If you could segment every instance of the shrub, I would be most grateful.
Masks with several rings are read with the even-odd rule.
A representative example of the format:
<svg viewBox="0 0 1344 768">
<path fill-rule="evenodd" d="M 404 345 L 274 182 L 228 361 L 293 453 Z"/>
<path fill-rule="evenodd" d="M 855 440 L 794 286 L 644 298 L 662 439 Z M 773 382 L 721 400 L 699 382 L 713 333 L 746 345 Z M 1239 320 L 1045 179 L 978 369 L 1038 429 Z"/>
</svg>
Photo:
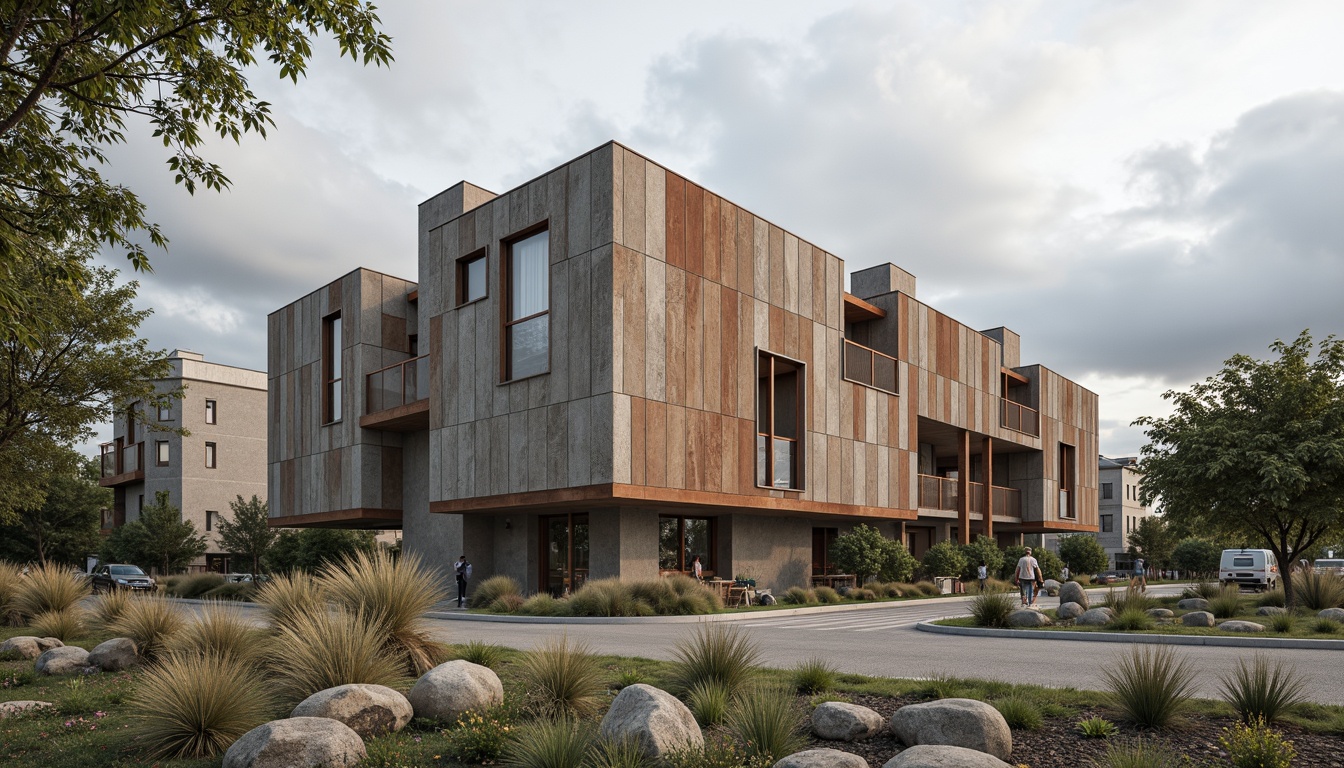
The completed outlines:
<svg viewBox="0 0 1344 768">
<path fill-rule="evenodd" d="M 914 585 L 920 594 L 927 596 L 937 596 L 941 594 L 941 592 L 937 586 L 931 581 L 920 581 Z"/>
<path fill-rule="evenodd" d="M 1293 591 L 1298 605 L 1313 610 L 1319 610 L 1335 607 L 1344 607 L 1344 577 L 1329 572 L 1310 570 L 1297 574 L 1293 584 Z"/>
<path fill-rule="evenodd" d="M 114 590 L 95 596 L 91 602 L 91 606 L 88 621 L 90 625 L 98 629 L 107 629 L 123 614 L 132 596 L 130 592 L 123 590 Z"/>
<path fill-rule="evenodd" d="M 1104 600 L 1104 605 L 1112 610 L 1116 614 L 1132 611 L 1143 612 L 1153 607 L 1152 601 L 1132 585 L 1123 590 L 1109 589 Z"/>
<path fill-rule="evenodd" d="M 1041 710 L 1033 701 L 1023 696 L 1009 696 L 992 702 L 993 706 L 998 710 L 1010 727 L 1014 729 L 1037 730 L 1043 725 L 1044 720 Z"/>
<path fill-rule="evenodd" d="M 251 729 L 269 720 L 276 712 L 269 690 L 254 666 L 228 656 L 171 656 L 148 668 L 139 677 L 130 705 L 139 722 L 137 727 L 141 741 L 156 758 L 200 758 L 218 754 Z"/>
<path fill-rule="evenodd" d="M 971 582 L 977 579 L 978 567 L 983 560 L 986 564 L 987 572 L 992 575 L 998 573 L 1003 565 L 1004 556 L 996 541 L 990 537 L 980 534 L 970 543 L 960 547 L 965 565 L 959 574 L 964 581 Z"/>
<path fill-rule="evenodd" d="M 167 639 L 165 643 L 166 652 L 177 655 L 203 655 L 227 656 L 249 663 L 265 656 L 267 652 L 267 635 L 244 618 L 238 606 L 213 602 L 204 607 L 196 621 L 186 623 L 181 630 Z"/>
<path fill-rule="evenodd" d="M 734 696 L 756 675 L 761 653 L 759 645 L 743 630 L 720 623 L 703 623 L 698 626 L 696 631 L 676 644 L 670 676 L 673 688 L 686 693 L 698 683 L 707 681 L 721 683 Z"/>
<path fill-rule="evenodd" d="M 60 611 L 47 611 L 33 618 L 30 622 L 30 626 L 39 637 L 54 637 L 64 642 L 86 635 L 86 612 L 81 608 L 77 606 Z"/>
<path fill-rule="evenodd" d="M 274 643 L 284 652 L 277 654 L 272 667 L 276 692 L 288 703 L 296 703 L 319 691 L 346 684 L 365 683 L 395 686 L 402 678 L 404 659 L 398 656 L 386 644 L 378 624 L 342 609 L 333 612 L 317 611 L 297 614 L 280 627 Z"/>
<path fill-rule="evenodd" d="M 1305 700 L 1306 679 L 1281 661 L 1272 661 L 1257 652 L 1249 664 L 1245 659 L 1240 659 L 1233 670 L 1221 678 L 1223 698 L 1232 706 L 1243 722 L 1251 723 L 1257 720 L 1270 725 L 1289 709 Z"/>
<path fill-rule="evenodd" d="M 521 595 L 513 594 L 504 594 L 492 601 L 486 608 L 488 612 L 500 614 L 507 614 L 519 612 L 526 601 Z"/>
<path fill-rule="evenodd" d="M 733 698 L 730 689 L 720 681 L 704 680 L 694 685 L 686 694 L 686 703 L 700 725 L 708 727 L 721 723 L 726 715 Z"/>
<path fill-rule="evenodd" d="M 856 574 L 858 581 L 862 583 L 882 571 L 889 555 L 889 547 L 896 543 L 885 536 L 878 530 L 860 522 L 850 531 L 837 535 L 830 547 L 830 559 L 841 572 Z"/>
<path fill-rule="evenodd" d="M 978 595 L 971 600 L 970 607 L 971 614 L 977 626 L 986 627 L 1007 627 L 1009 615 L 1020 606 L 1020 601 L 1015 597 L 1005 592 L 987 592 Z"/>
<path fill-rule="evenodd" d="M 768 768 L 770 763 L 758 760 L 749 763 L 741 748 L 722 733 L 712 733 L 706 736 L 704 746 L 688 747 L 665 754 L 662 759 L 664 768 L 748 768 Z"/>
<path fill-rule="evenodd" d="M 135 642 L 139 656 L 146 659 L 154 659 L 162 650 L 166 641 L 183 628 L 185 621 L 175 605 L 161 597 L 141 597 L 131 599 L 120 616 L 108 627 L 113 634 L 130 638 Z"/>
<path fill-rule="evenodd" d="M 892 540 L 887 544 L 883 563 L 877 575 L 885 581 L 905 582 L 913 579 L 915 571 L 919 563 L 907 549 L 903 542 Z"/>
<path fill-rule="evenodd" d="M 1220 564 L 1222 547 L 1212 542 L 1197 538 L 1185 538 L 1173 548 L 1171 560 L 1174 567 L 1183 572 L 1198 575 L 1203 578 L 1208 578 L 1217 573 Z"/>
<path fill-rule="evenodd" d="M 1237 723 L 1230 729 L 1225 729 L 1219 739 L 1219 743 L 1228 754 L 1229 761 L 1234 768 L 1289 768 L 1296 754 L 1292 743 L 1268 727 L 1265 722 L 1257 719 L 1249 723 Z"/>
<path fill-rule="evenodd" d="M 780 599 L 782 603 L 798 605 L 807 605 L 817 603 L 817 597 L 814 591 L 805 589 L 801 587 L 794 586 L 789 588 Z"/>
<path fill-rule="evenodd" d="M 635 598 L 629 586 L 614 578 L 589 581 L 567 599 L 571 614 L 575 616 L 587 616 L 608 617 L 654 615 L 653 607 Z"/>
<path fill-rule="evenodd" d="M 1216 618 L 1230 618 L 1238 614 L 1241 609 L 1241 599 L 1238 587 L 1234 586 L 1229 586 L 1220 590 L 1219 594 L 1209 599 L 1209 609 Z"/>
<path fill-rule="evenodd" d="M 921 561 L 923 574 L 928 577 L 957 576 L 961 575 L 967 566 L 965 556 L 957 545 L 950 541 L 943 541 L 931 547 L 925 552 Z"/>
<path fill-rule="evenodd" d="M 422 674 L 432 668 L 444 655 L 442 646 L 430 638 L 428 622 L 423 615 L 448 598 L 440 574 L 427 566 L 414 552 L 395 559 L 386 553 L 357 551 L 335 564 L 323 567 L 321 579 L 324 590 L 335 604 L 374 623 L 393 653 L 406 659 L 409 669 L 416 674 Z"/>
<path fill-rule="evenodd" d="M 868 585 L 878 596 L 889 598 L 899 598 L 903 596 L 902 592 L 898 584 L 894 582 L 876 582 Z"/>
<path fill-rule="evenodd" d="M 191 599 L 200 597 L 208 591 L 226 583 L 224 577 L 217 573 L 199 573 L 189 575 L 175 582 L 173 586 L 165 590 L 172 596 Z"/>
<path fill-rule="evenodd" d="M 713 613 L 723 609 L 722 601 L 718 594 L 708 589 L 701 583 L 690 577 L 682 575 L 675 575 L 662 580 L 674 590 L 678 596 L 678 601 L 675 607 L 674 614 L 679 615 L 695 615 Z"/>
<path fill-rule="evenodd" d="M 507 649 L 503 646 L 484 642 L 476 640 L 472 640 L 456 649 L 456 658 L 493 669 L 497 669 L 502 662 Z"/>
<path fill-rule="evenodd" d="M 852 588 L 843 596 L 847 599 L 855 601 L 869 601 L 877 599 L 878 595 L 875 591 L 865 588 Z"/>
<path fill-rule="evenodd" d="M 649 606 L 654 614 L 661 615 L 673 615 L 677 613 L 680 596 L 669 582 L 672 577 L 628 582 L 627 587 L 634 599 L 642 602 Z M 679 575 L 675 578 L 688 578 Z"/>
<path fill-rule="evenodd" d="M 17 609 L 14 603 L 22 577 L 22 570 L 20 566 L 5 560 L 0 560 L 0 626 L 9 625 L 17 625 L 19 621 Z"/>
<path fill-rule="evenodd" d="M 321 585 L 311 577 L 301 572 L 275 575 L 257 590 L 254 597 L 255 602 L 262 606 L 273 628 L 278 631 L 287 626 L 292 626 L 304 616 L 316 610 L 324 610 L 326 606 L 326 597 Z"/>
<path fill-rule="evenodd" d="M 833 664 L 819 657 L 812 657 L 794 667 L 792 675 L 793 684 L 799 693 L 811 695 L 828 692 L 836 686 L 838 671 Z"/>
<path fill-rule="evenodd" d="M 522 590 L 518 582 L 509 576 L 501 575 L 496 575 L 483 580 L 473 589 L 467 607 L 474 609 L 484 609 L 504 594 L 512 594 L 521 596 Z"/>
<path fill-rule="evenodd" d="M 628 737 L 621 739 L 602 739 L 596 742 L 591 749 L 588 759 L 587 768 L 655 768 L 657 762 L 645 756 L 642 744 L 636 738 Z"/>
<path fill-rule="evenodd" d="M 1094 535 L 1084 534 L 1075 534 L 1059 538 L 1059 556 L 1062 562 L 1067 565 L 1073 574 L 1092 574 L 1106 569 L 1108 562 L 1107 552 Z"/>
<path fill-rule="evenodd" d="M 1274 589 L 1263 593 L 1256 602 L 1257 606 L 1286 607 L 1286 596 L 1281 586 Z"/>
<path fill-rule="evenodd" d="M 604 674 L 600 665 L 585 643 L 570 643 L 566 636 L 548 639 L 539 647 L 527 653 L 517 665 L 519 678 L 526 693 L 528 708 L 535 713 L 547 717 L 569 717 L 582 718 L 593 714 L 600 708 Z"/>
<path fill-rule="evenodd" d="M 1132 647 L 1102 672 L 1112 703 L 1127 720 L 1144 727 L 1160 728 L 1172 724 L 1189 703 L 1194 689 L 1194 670 L 1186 659 L 1178 659 L 1170 647 L 1162 646 Z"/>
<path fill-rule="evenodd" d="M 1183 762 L 1180 757 L 1161 745 L 1146 744 L 1141 738 L 1129 743 L 1109 744 L 1103 754 L 1092 762 L 1093 768 L 1182 768 Z"/>
<path fill-rule="evenodd" d="M 1153 619 L 1141 608 L 1128 607 L 1123 610 L 1116 612 L 1108 623 L 1108 627 L 1121 631 L 1135 631 L 1151 629 L 1154 624 Z"/>
<path fill-rule="evenodd" d="M 1331 634 L 1335 633 L 1339 630 L 1340 624 L 1328 618 L 1317 618 L 1312 625 L 1313 632 L 1327 634 Z"/>
<path fill-rule="evenodd" d="M 542 592 L 533 595 L 527 598 L 518 609 L 519 613 L 531 616 L 562 616 L 568 614 L 568 605 L 563 601 L 557 600 L 548 593 Z"/>
<path fill-rule="evenodd" d="M 504 765 L 514 768 L 581 768 L 584 764 L 586 755 L 594 741 L 592 732 L 585 724 L 561 718 L 561 720 L 537 720 L 517 730 L 515 737 L 505 750 Z"/>
<path fill-rule="evenodd" d="M 88 582 L 73 570 L 53 563 L 49 563 L 31 569 L 27 575 L 20 580 L 11 601 L 12 607 L 23 619 L 27 620 L 50 611 L 64 611 L 75 606 L 90 593 Z"/>
<path fill-rule="evenodd" d="M 1274 631 L 1281 633 L 1286 633 L 1290 632 L 1295 628 L 1297 619 L 1296 614 L 1289 612 L 1285 612 L 1270 616 L 1267 622 Z"/>
<path fill-rule="evenodd" d="M 258 585 L 251 582 L 222 583 L 201 595 L 201 599 L 214 600 L 252 601 Z"/>
<path fill-rule="evenodd" d="M 1196 598 L 1211 599 L 1219 595 L 1221 591 L 1221 587 L 1217 582 L 1207 581 L 1200 581 L 1187 588 L 1183 591 L 1182 596 L 1186 598 Z"/>
<path fill-rule="evenodd" d="M 727 729 L 744 748 L 747 757 L 773 762 L 800 750 L 807 745 L 808 739 L 804 732 L 804 716 L 793 693 L 778 688 L 756 687 L 737 698 L 737 705 L 727 716 Z"/>
<path fill-rule="evenodd" d="M 812 590 L 818 602 L 825 604 L 832 604 L 841 602 L 842 598 L 837 591 L 830 587 L 826 586 L 818 586 Z"/>
<path fill-rule="evenodd" d="M 1086 738 L 1108 738 L 1117 734 L 1119 730 L 1115 724 L 1104 718 L 1096 717 L 1086 719 L 1079 721 L 1077 728 L 1081 735 Z"/>
<path fill-rule="evenodd" d="M 81 676 L 64 682 L 66 692 L 56 704 L 56 708 L 59 713 L 66 716 L 76 716 L 91 713 L 98 709 L 99 699 L 89 688 Z"/>
<path fill-rule="evenodd" d="M 454 727 L 443 731 L 447 743 L 446 752 L 461 763 L 487 765 L 500 757 L 506 748 L 511 728 L 508 715 L 502 708 L 495 708 L 482 714 L 470 711 L 464 713 L 458 718 Z"/>
<path fill-rule="evenodd" d="M 913 583 L 903 582 L 894 583 L 894 588 L 900 591 L 902 597 L 916 597 L 924 594 L 920 587 Z"/>
</svg>

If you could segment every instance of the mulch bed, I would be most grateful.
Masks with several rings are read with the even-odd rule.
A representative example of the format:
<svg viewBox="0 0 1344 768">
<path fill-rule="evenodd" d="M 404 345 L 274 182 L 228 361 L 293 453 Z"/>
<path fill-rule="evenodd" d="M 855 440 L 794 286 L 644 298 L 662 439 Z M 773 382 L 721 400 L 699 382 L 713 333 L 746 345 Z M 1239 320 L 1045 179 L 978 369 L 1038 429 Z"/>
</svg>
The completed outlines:
<svg viewBox="0 0 1344 768">
<path fill-rule="evenodd" d="M 1223 729 L 1234 724 L 1231 718 L 1188 717 L 1179 728 L 1161 731 L 1142 730 L 1117 722 L 1121 732 L 1110 739 L 1085 738 L 1076 730 L 1078 721 L 1092 717 L 1105 717 L 1114 720 L 1113 714 L 1099 708 L 1082 710 L 1068 717 L 1045 717 L 1043 726 L 1035 731 L 1013 730 L 1012 764 L 1041 768 L 1079 768 L 1088 766 L 1104 753 L 1109 743 L 1140 738 L 1146 743 L 1160 744 L 1190 759 L 1191 766 L 1226 767 L 1228 759 L 1217 743 Z M 1344 738 L 1308 732 L 1292 725 L 1284 724 L 1276 728 L 1294 744 L 1298 756 L 1293 762 L 1294 768 L 1344 768 Z M 842 750 L 863 756 L 872 768 L 880 768 L 901 750 L 901 744 L 885 729 L 879 736 L 857 743 L 830 742 L 812 739 L 810 748 L 828 748 Z M 849 696 L 851 702 L 877 710 L 887 721 L 898 707 L 928 700 L 916 697 L 889 697 L 866 695 Z"/>
</svg>

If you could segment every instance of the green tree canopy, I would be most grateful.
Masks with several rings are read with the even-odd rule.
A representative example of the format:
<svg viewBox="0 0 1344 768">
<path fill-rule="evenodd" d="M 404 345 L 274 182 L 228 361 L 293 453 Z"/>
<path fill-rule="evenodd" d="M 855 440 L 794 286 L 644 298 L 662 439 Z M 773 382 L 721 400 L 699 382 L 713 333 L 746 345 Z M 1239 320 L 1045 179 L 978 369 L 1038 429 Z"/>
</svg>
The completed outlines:
<svg viewBox="0 0 1344 768">
<path fill-rule="evenodd" d="M 83 457 L 68 448 L 56 451 L 57 465 L 48 468 L 51 474 L 45 478 L 44 499 L 40 505 L 16 510 L 12 524 L 0 526 L 0 558 L 18 562 L 59 563 L 84 569 L 87 556 L 97 552 L 102 543 L 99 533 L 102 509 L 112 505 L 112 492 L 98 485 L 99 469 L 97 461 Z M 35 483 L 41 475 L 34 475 Z"/>
<path fill-rule="evenodd" d="M 1146 473 L 1141 493 L 1145 504 L 1160 498 L 1166 517 L 1188 523 L 1191 529 L 1210 532 L 1270 549 L 1280 562 L 1285 591 L 1291 604 L 1295 599 L 1291 581 L 1295 556 L 1311 550 L 1318 542 L 1338 538 L 1344 530 L 1344 343 L 1330 335 L 1315 348 L 1309 330 L 1290 343 L 1279 341 L 1270 346 L 1275 358 L 1261 361 L 1239 353 L 1225 362 L 1224 369 L 1185 392 L 1169 391 L 1163 396 L 1174 404 L 1173 414 L 1165 418 L 1143 417 L 1134 423 L 1145 427 L 1150 443 L 1143 450 L 1140 469 Z"/>
<path fill-rule="evenodd" d="M 908 550 L 903 542 L 888 539 L 886 546 L 885 557 L 881 568 L 876 577 L 889 582 L 912 582 L 915 571 L 919 563 Z"/>
<path fill-rule="evenodd" d="M 1179 542 L 1174 549 L 1171 562 L 1176 569 L 1203 579 L 1215 577 L 1220 566 L 1222 547 L 1215 543 L 1200 538 L 1186 538 Z"/>
<path fill-rule="evenodd" d="M 1095 536 L 1088 534 L 1076 534 L 1059 537 L 1059 558 L 1067 565 L 1074 576 L 1097 573 L 1106 569 L 1109 559 L 1104 547 L 1099 543 Z"/>
<path fill-rule="evenodd" d="M 268 504 L 254 495 L 246 501 L 239 495 L 230 504 L 234 520 L 220 519 L 218 523 L 218 534 L 221 548 L 238 558 L 250 562 L 253 575 L 260 572 L 261 561 L 276 539 L 277 533 L 269 524 Z M 233 570 L 239 570 L 238 564 Z"/>
<path fill-rule="evenodd" d="M 1147 565 L 1156 568 L 1164 568 L 1169 565 L 1178 539 L 1169 528 L 1164 518 L 1156 516 L 1148 516 L 1139 520 L 1133 531 L 1128 534 L 1129 552 L 1145 559 Z"/>
<path fill-rule="evenodd" d="M 105 542 L 101 558 L 105 562 L 122 562 L 157 568 L 161 574 L 169 574 L 184 568 L 207 551 L 206 536 L 198 534 L 191 520 L 183 520 L 178 507 L 172 505 L 168 491 L 157 491 L 154 502 L 141 509 L 140 518 L 115 529 Z"/>
<path fill-rule="evenodd" d="M 860 523 L 850 531 L 838 535 L 833 542 L 830 551 L 830 559 L 842 572 L 854 574 L 860 586 L 883 570 L 889 557 L 889 547 L 894 542 L 886 537 L 876 528 Z"/>
<path fill-rule="evenodd" d="M 273 544 L 264 556 L 264 564 L 267 570 L 284 572 L 297 570 L 314 572 L 329 562 L 335 562 L 360 551 L 371 553 L 376 550 L 376 537 L 372 531 L 338 529 L 310 528 L 297 530 L 285 530 L 279 533 Z"/>
<path fill-rule="evenodd" d="M 967 581 L 976 579 L 979 565 L 984 562 L 987 568 L 987 573 L 991 575 L 998 573 L 1004 564 L 1004 554 L 994 539 L 984 535 L 980 534 L 970 543 L 961 547 L 966 563 L 962 573 L 962 578 Z"/>
<path fill-rule="evenodd" d="M 959 576 L 966 570 L 967 564 L 966 557 L 958 545 L 950 541 L 943 541 L 929 548 L 924 554 L 921 560 L 923 573 L 926 578 L 945 576 Z"/>
</svg>

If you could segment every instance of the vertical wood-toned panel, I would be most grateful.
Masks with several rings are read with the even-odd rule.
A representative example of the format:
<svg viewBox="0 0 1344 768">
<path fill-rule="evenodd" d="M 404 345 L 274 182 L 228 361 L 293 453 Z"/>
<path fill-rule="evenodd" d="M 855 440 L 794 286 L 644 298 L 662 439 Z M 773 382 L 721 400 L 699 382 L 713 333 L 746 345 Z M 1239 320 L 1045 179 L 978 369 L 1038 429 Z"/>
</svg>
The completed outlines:
<svg viewBox="0 0 1344 768">
<path fill-rule="evenodd" d="M 664 365 L 666 371 L 667 389 L 666 401 L 670 404 L 685 405 L 687 401 L 686 372 L 687 358 L 686 354 L 687 338 L 686 272 L 680 269 L 669 268 L 667 274 L 667 298 L 665 308 L 666 320 L 667 356 Z"/>
<path fill-rule="evenodd" d="M 666 244 L 667 263 L 670 267 L 685 268 L 685 197 L 686 181 L 680 177 L 668 172 L 666 176 Z"/>
<path fill-rule="evenodd" d="M 619 248 L 614 251 L 616 262 L 620 269 L 614 285 L 622 303 L 622 335 L 623 391 L 637 397 L 644 397 L 646 377 L 645 332 L 648 305 L 645 289 L 646 271 L 644 265 L 645 257 L 627 249 Z"/>
<path fill-rule="evenodd" d="M 646 481 L 649 486 L 658 487 L 667 487 L 667 404 L 650 399 L 647 403 L 646 458 Z"/>
<path fill-rule="evenodd" d="M 720 296 L 720 315 L 719 334 L 721 338 L 720 385 L 720 401 L 722 405 L 722 412 L 732 416 L 739 416 L 738 394 L 739 380 L 745 363 L 740 354 L 738 319 L 738 303 L 739 295 L 736 291 L 724 290 Z"/>
<path fill-rule="evenodd" d="M 644 485 L 647 481 L 646 469 L 647 457 L 647 436 L 648 430 L 647 415 L 647 401 L 639 396 L 631 399 L 631 445 L 630 450 L 631 482 L 636 485 Z"/>
<path fill-rule="evenodd" d="M 716 198 L 719 202 L 720 212 L 720 224 L 719 228 L 720 242 L 720 251 L 722 282 L 725 287 L 734 290 L 740 290 L 739 281 L 737 213 L 737 208 L 727 201 Z"/>
<path fill-rule="evenodd" d="M 704 354 L 703 279 L 693 273 L 687 273 L 686 278 L 685 316 L 686 342 L 685 380 L 686 390 L 686 403 L 689 407 L 699 409 L 704 408 L 704 381 L 705 365 Z"/>
<path fill-rule="evenodd" d="M 623 169 L 623 233 L 622 242 L 631 249 L 641 252 L 647 252 L 646 237 L 646 160 L 630 153 L 624 153 L 622 171 Z"/>
<path fill-rule="evenodd" d="M 704 326 L 703 330 L 704 348 L 702 372 L 693 372 L 700 379 L 703 392 L 703 406 L 706 410 L 718 413 L 722 412 L 722 386 L 721 379 L 722 353 L 721 318 L 722 314 L 721 285 L 706 279 L 703 283 L 703 308 Z"/>
<path fill-rule="evenodd" d="M 687 409 L 673 405 L 667 409 L 667 482 L 669 488 L 686 489 L 687 431 Z"/>
<path fill-rule="evenodd" d="M 691 275 L 704 276 L 704 191 L 701 187 L 688 182 L 685 187 L 685 268 Z"/>
<path fill-rule="evenodd" d="M 704 206 L 703 221 L 703 232 L 704 274 L 711 282 L 722 283 L 721 258 L 721 198 L 704 190 L 703 199 Z"/>
</svg>

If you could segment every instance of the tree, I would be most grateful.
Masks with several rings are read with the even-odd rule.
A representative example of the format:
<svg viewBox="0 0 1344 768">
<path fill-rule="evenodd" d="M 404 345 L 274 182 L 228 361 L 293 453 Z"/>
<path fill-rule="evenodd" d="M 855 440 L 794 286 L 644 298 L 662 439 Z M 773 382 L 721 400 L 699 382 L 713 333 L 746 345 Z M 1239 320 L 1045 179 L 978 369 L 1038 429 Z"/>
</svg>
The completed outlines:
<svg viewBox="0 0 1344 768">
<path fill-rule="evenodd" d="M 1097 541 L 1096 537 L 1089 534 L 1073 534 L 1059 537 L 1059 557 L 1075 576 L 1085 574 L 1094 574 L 1106 569 L 1109 559 L 1104 547 Z"/>
<path fill-rule="evenodd" d="M 1212 542 L 1197 538 L 1186 538 L 1175 546 L 1172 557 L 1172 563 L 1176 569 L 1196 576 L 1202 579 L 1207 579 L 1215 576 L 1220 566 L 1222 547 Z"/>
<path fill-rule="evenodd" d="M 1144 558 L 1149 566 L 1156 568 L 1163 568 L 1169 564 L 1177 541 L 1163 518 L 1156 516 L 1149 516 L 1141 519 L 1128 536 L 1130 553 Z"/>
<path fill-rule="evenodd" d="M 259 573 L 261 560 L 276 539 L 277 533 L 269 524 L 268 504 L 254 495 L 247 502 L 239 495 L 230 505 L 233 515 L 233 520 L 220 519 L 218 523 L 218 534 L 221 548 L 236 557 L 251 561 L 251 570 L 253 574 Z"/>
<path fill-rule="evenodd" d="M 281 532 L 263 559 L 267 569 L 275 571 L 290 571 L 299 570 L 311 573 L 317 571 L 325 564 L 338 561 L 357 552 L 373 553 L 376 549 L 376 537 L 372 531 L 312 528 L 297 531 L 287 530 Z"/>
<path fill-rule="evenodd" d="M 966 558 L 959 547 L 951 541 L 943 541 L 929 548 L 923 555 L 922 562 L 923 571 L 926 578 L 946 576 L 959 576 L 966 569 Z"/>
<path fill-rule="evenodd" d="M 218 166 L 198 155 L 206 130 L 236 142 L 246 133 L 264 134 L 274 123 L 267 104 L 251 91 L 246 75 L 263 51 L 282 77 L 297 82 L 312 55 L 311 37 L 325 32 L 337 40 L 341 55 L 377 65 L 391 63 L 390 38 L 381 32 L 374 5 L 360 0 L 319 0 L 285 3 L 262 0 L 184 0 L 180 2 L 96 3 L 89 0 L 26 0 L 7 4 L 0 14 L 0 319 L 0 330 L 14 331 L 30 296 L 14 290 L 18 271 L 39 265 L 60 284 L 74 288 L 82 262 L 67 258 L 68 252 L 33 247 L 33 243 L 63 244 L 82 237 L 124 249 L 137 271 L 149 268 L 142 245 L 131 238 L 140 230 L 159 248 L 167 243 L 157 227 L 144 220 L 144 206 L 131 189 L 109 183 L 99 172 L 107 146 L 124 141 L 127 122 L 145 121 L 170 151 L 167 170 L 192 194 L 198 183 L 219 191 L 230 183 Z"/>
<path fill-rule="evenodd" d="M 830 559 L 841 571 L 854 574 L 858 584 L 862 585 L 882 570 L 889 556 L 889 543 L 893 543 L 878 530 L 865 524 L 859 523 L 851 531 L 837 535 L 831 546 Z"/>
<path fill-rule="evenodd" d="M 1146 473 L 1141 493 L 1145 504 L 1161 498 L 1165 517 L 1186 522 L 1192 530 L 1205 531 L 1271 549 L 1280 563 L 1284 589 L 1291 608 L 1295 601 L 1292 578 L 1295 557 L 1321 543 L 1344 535 L 1344 342 L 1329 335 L 1314 350 L 1310 331 L 1303 331 L 1291 344 L 1279 340 L 1270 346 L 1275 358 L 1262 361 L 1240 354 L 1227 360 L 1222 370 L 1185 392 L 1169 391 L 1163 395 L 1174 404 L 1173 414 L 1165 418 L 1143 417 L 1134 423 L 1145 427 L 1150 443 L 1143 449 L 1140 469 Z"/>
<path fill-rule="evenodd" d="M 93 426 L 107 419 L 114 405 L 140 400 L 148 407 L 170 403 L 180 392 L 155 393 L 153 381 L 170 373 L 164 352 L 150 349 L 137 335 L 139 325 L 149 314 L 132 307 L 137 284 L 115 285 L 115 271 L 98 268 L 90 270 L 88 282 L 77 292 L 51 291 L 39 307 L 46 320 L 31 346 L 12 338 L 0 338 L 0 522 L 13 522 L 15 509 L 40 509 L 45 483 L 33 482 L 33 471 L 58 459 L 69 446 L 94 436 Z M 33 275 L 22 290 L 42 290 L 41 280 Z"/>
<path fill-rule="evenodd" d="M 915 570 L 919 563 L 907 549 L 903 542 L 887 539 L 886 550 L 882 567 L 876 575 L 884 581 L 905 583 L 913 580 Z"/>
<path fill-rule="evenodd" d="M 206 536 L 197 533 L 193 522 L 182 519 L 178 508 L 172 505 L 168 491 L 157 491 L 155 501 L 141 510 L 139 519 L 116 528 L 104 544 L 102 560 L 106 562 L 124 562 L 156 567 L 165 575 L 181 569 L 205 553 L 207 546 Z"/>
<path fill-rule="evenodd" d="M 46 480 L 45 498 L 40 505 L 18 510 L 13 524 L 0 526 L 0 558 L 21 562 L 34 561 L 43 564 L 51 561 L 84 569 L 87 555 L 97 551 L 101 544 L 99 533 L 102 509 L 112 504 L 112 492 L 98 486 L 99 470 L 97 461 L 83 457 L 68 448 L 56 453 L 58 462 Z"/>
<path fill-rule="evenodd" d="M 987 568 L 987 573 L 992 574 L 997 573 L 1003 566 L 1004 556 L 996 541 L 990 537 L 980 534 L 970 543 L 961 547 L 966 563 L 961 575 L 964 580 L 969 581 L 976 578 L 979 566 L 983 561 Z"/>
</svg>

